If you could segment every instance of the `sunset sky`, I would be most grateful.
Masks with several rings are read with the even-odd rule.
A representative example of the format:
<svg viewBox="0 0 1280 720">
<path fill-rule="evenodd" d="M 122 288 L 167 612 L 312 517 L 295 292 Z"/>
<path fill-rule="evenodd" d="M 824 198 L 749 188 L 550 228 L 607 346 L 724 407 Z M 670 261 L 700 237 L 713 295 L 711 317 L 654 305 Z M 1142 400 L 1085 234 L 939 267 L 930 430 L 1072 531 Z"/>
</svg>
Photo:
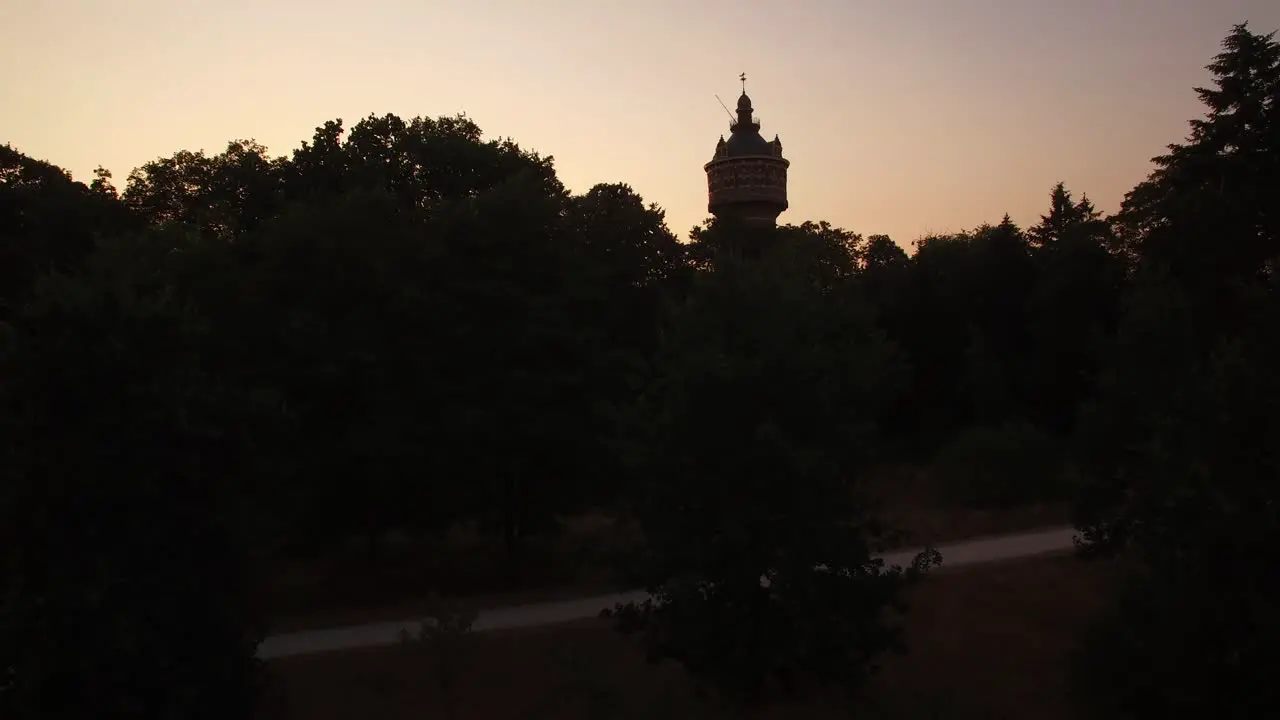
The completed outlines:
<svg viewBox="0 0 1280 720">
<path fill-rule="evenodd" d="M 1112 212 L 1167 142 L 1179 141 L 1201 108 L 1191 88 L 1206 81 L 1204 67 L 1234 23 L 1247 20 L 1256 32 L 1280 28 L 1278 0 L 702 0 L 363 0 L 5 0 L 0 22 L 9 32 L 0 50 L 0 140 L 88 181 L 97 164 L 112 170 L 120 187 L 131 168 L 184 148 L 219 153 L 232 138 L 255 138 L 276 154 L 287 154 L 326 120 L 342 117 L 349 126 L 369 113 L 436 116 L 464 111 L 491 136 L 510 136 L 523 146 L 555 157 L 560 178 L 576 193 L 597 183 L 623 181 L 667 210 L 669 225 L 682 237 L 706 216 L 706 180 L 702 169 L 729 121 L 714 95 L 733 107 L 743 72 L 766 138 L 779 134 L 791 164 L 787 223 L 822 219 L 864 233 L 887 233 L 904 246 L 923 233 L 965 229 L 1008 213 L 1020 224 L 1033 223 L 1046 208 L 1049 188 L 1059 179 Z"/>
</svg>

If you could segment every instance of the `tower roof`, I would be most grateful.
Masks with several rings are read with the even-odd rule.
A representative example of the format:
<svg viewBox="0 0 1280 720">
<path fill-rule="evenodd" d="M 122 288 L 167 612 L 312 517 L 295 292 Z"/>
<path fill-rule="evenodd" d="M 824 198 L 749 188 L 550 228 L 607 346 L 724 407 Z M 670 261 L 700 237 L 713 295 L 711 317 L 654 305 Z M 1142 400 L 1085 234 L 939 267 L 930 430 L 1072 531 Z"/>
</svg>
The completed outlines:
<svg viewBox="0 0 1280 720">
<path fill-rule="evenodd" d="M 759 155 L 770 156 L 775 154 L 771 144 L 759 133 L 760 125 L 758 119 L 753 114 L 754 109 L 750 98 L 744 90 L 737 102 L 737 118 L 731 125 L 731 135 L 725 144 L 723 157 L 755 156 Z"/>
<path fill-rule="evenodd" d="M 736 128 L 725 143 L 725 157 L 761 155 L 770 156 L 774 154 L 771 144 L 759 133 L 758 129 L 745 128 L 740 130 Z"/>
</svg>

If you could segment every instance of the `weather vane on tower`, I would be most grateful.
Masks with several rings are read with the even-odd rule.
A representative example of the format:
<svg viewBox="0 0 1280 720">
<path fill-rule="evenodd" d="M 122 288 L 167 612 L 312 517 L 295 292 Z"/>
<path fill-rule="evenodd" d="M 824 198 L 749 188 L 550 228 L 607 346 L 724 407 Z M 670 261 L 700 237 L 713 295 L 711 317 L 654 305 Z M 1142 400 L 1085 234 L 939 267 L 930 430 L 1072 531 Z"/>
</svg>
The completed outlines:
<svg viewBox="0 0 1280 720">
<path fill-rule="evenodd" d="M 739 78 L 742 84 L 742 89 L 744 95 L 745 93 L 745 83 L 746 77 L 745 73 L 740 73 Z"/>
</svg>

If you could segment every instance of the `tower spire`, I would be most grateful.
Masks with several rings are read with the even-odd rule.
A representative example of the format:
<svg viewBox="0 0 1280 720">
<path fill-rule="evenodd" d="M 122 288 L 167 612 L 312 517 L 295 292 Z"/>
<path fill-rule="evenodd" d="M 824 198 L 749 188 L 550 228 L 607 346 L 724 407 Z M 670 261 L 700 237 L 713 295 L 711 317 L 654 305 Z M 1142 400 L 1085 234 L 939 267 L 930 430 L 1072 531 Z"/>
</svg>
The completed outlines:
<svg viewBox="0 0 1280 720">
<path fill-rule="evenodd" d="M 742 91 L 745 95 L 745 86 L 746 76 L 744 72 L 739 74 L 739 78 L 742 84 Z"/>
</svg>

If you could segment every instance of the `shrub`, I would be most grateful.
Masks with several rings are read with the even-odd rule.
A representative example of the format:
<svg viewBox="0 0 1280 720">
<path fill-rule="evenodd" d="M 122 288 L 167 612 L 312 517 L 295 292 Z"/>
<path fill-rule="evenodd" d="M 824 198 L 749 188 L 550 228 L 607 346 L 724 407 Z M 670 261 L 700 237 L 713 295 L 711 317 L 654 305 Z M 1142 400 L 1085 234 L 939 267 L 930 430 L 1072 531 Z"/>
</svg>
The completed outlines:
<svg viewBox="0 0 1280 720">
<path fill-rule="evenodd" d="M 995 508 L 1003 508 L 1032 503 L 1061 501 L 1067 497 L 1070 487 L 1067 462 L 1068 456 L 1064 443 L 1025 422 L 1011 421 L 998 425 L 969 427 L 941 449 L 932 466 L 932 471 L 948 501 L 962 505 Z"/>
</svg>

